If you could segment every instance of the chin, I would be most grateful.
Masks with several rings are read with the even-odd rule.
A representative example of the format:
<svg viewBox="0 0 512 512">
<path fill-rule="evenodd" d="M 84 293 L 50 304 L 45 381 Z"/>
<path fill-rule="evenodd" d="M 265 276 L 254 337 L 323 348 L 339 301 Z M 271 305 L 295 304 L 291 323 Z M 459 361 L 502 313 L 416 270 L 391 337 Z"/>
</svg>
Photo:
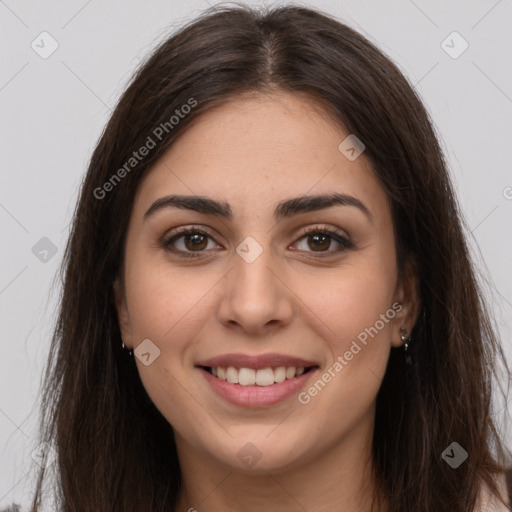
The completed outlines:
<svg viewBox="0 0 512 512">
<path fill-rule="evenodd" d="M 269 473 L 276 474 L 283 472 L 296 465 L 301 454 L 297 448 L 300 445 L 301 452 L 304 449 L 303 442 L 293 440 L 288 437 L 289 444 L 285 444 L 280 440 L 266 438 L 262 437 L 261 428 L 259 428 L 259 435 L 254 437 L 248 436 L 238 436 L 234 438 L 228 447 L 223 450 L 214 452 L 210 452 L 214 458 L 219 459 L 221 463 L 225 465 L 239 473 L 256 475 Z"/>
</svg>

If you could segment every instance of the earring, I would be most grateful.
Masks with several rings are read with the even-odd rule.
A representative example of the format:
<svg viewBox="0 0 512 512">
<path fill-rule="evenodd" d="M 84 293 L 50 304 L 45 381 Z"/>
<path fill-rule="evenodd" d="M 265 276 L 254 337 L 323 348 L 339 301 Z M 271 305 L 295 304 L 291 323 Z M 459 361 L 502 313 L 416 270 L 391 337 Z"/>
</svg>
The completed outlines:
<svg viewBox="0 0 512 512">
<path fill-rule="evenodd" d="M 122 348 L 125 349 L 126 349 L 124 342 L 124 340 L 122 340 Z M 128 350 L 130 356 L 133 355 L 133 351 L 132 350 Z"/>
<path fill-rule="evenodd" d="M 401 339 L 404 344 L 404 348 L 405 360 L 406 364 L 410 366 L 412 365 L 412 358 L 410 354 L 408 351 L 409 345 L 411 341 L 411 337 L 407 335 L 407 330 L 403 327 L 400 328 Z"/>
</svg>

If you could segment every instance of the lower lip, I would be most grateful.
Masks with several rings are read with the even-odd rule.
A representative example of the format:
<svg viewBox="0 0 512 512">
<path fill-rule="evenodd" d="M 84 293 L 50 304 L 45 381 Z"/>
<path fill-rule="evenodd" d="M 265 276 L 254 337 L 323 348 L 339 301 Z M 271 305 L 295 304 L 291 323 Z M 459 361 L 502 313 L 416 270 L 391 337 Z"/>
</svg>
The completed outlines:
<svg viewBox="0 0 512 512">
<path fill-rule="evenodd" d="M 198 368 L 204 377 L 217 394 L 234 405 L 251 408 L 264 407 L 271 406 L 280 402 L 299 392 L 311 375 L 317 371 L 316 367 L 298 377 L 291 379 L 286 379 L 285 381 L 268 386 L 244 386 L 237 384 L 233 384 L 215 377 L 203 368 Z"/>
</svg>

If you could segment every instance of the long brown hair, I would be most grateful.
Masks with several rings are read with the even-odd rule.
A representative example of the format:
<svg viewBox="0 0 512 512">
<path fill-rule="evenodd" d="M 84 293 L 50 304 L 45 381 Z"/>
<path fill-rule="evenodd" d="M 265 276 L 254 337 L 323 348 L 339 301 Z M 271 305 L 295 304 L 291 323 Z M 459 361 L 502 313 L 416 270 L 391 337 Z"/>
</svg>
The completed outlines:
<svg viewBox="0 0 512 512">
<path fill-rule="evenodd" d="M 407 373 L 402 350 L 393 348 L 377 400 L 373 450 L 377 479 L 389 498 L 389 512 L 468 512 L 475 507 L 478 489 L 484 482 L 498 496 L 495 479 L 510 462 L 510 454 L 500 439 L 492 412 L 492 386 L 500 360 L 511 377 L 492 319 L 488 316 L 466 242 L 463 224 L 440 146 L 423 103 L 395 65 L 366 38 L 329 15 L 295 5 L 262 10 L 239 5 L 210 9 L 163 42 L 140 67 L 118 103 L 94 151 L 81 190 L 63 263 L 60 310 L 45 374 L 40 437 L 57 450 L 55 495 L 61 511 L 122 512 L 148 510 L 159 512 L 174 510 L 180 484 L 180 474 L 172 428 L 149 399 L 139 377 L 134 359 L 123 350 L 111 289 L 122 264 L 126 231 L 135 194 L 143 177 L 196 116 L 225 100 L 246 92 L 264 93 L 275 90 L 306 94 L 322 104 L 334 121 L 365 143 L 365 153 L 390 200 L 396 233 L 399 270 L 414 260 L 418 279 L 421 308 L 409 348 L 415 363 Z M 468 460 L 455 470 L 440 455 L 454 441 L 468 452 Z M 32 510 L 40 505 L 45 469 L 40 470 Z M 132 160 L 134 151 L 150 145 L 148 137 L 155 143 L 143 158 Z"/>
</svg>

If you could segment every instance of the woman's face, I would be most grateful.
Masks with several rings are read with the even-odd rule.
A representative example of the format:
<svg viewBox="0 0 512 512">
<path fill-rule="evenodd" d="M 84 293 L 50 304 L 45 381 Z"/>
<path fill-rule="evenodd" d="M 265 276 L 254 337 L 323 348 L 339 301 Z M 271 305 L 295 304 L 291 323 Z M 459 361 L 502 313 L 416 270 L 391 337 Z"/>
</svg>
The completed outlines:
<svg viewBox="0 0 512 512">
<path fill-rule="evenodd" d="M 154 404 L 173 427 L 181 458 L 195 452 L 205 460 L 248 471 L 280 471 L 310 462 L 332 448 L 352 444 L 355 438 L 369 440 L 373 429 L 375 398 L 383 378 L 391 346 L 401 346 L 399 327 L 413 328 L 412 307 L 408 285 L 398 283 L 394 233 L 388 198 L 370 169 L 364 155 L 350 150 L 350 139 L 339 148 L 346 136 L 304 96 L 276 93 L 267 96 L 236 98 L 199 116 L 148 174 L 140 185 L 131 215 L 126 245 L 124 287 L 115 285 L 119 318 L 125 344 L 134 350 L 140 378 Z M 336 194 L 339 200 L 326 203 L 320 197 Z"/>
</svg>

